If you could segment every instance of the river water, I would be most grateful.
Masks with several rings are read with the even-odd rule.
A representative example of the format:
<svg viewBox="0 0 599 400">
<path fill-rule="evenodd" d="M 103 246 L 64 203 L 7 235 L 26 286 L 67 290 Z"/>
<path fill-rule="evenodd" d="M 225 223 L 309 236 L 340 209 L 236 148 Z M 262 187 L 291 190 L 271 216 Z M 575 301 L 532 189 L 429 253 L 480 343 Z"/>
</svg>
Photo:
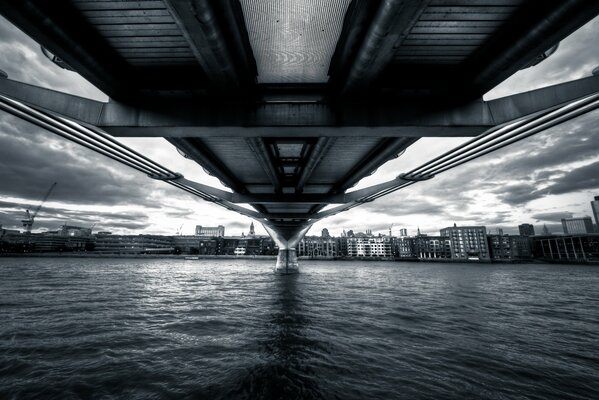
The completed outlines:
<svg viewBox="0 0 599 400">
<path fill-rule="evenodd" d="M 168 260 L 0 258 L 0 399 L 69 399 L 74 398 L 113 399 L 500 399 L 599 399 L 599 267 L 563 265 L 509 265 L 304 261 L 299 276 L 277 276 L 272 273 L 273 260 Z"/>
</svg>

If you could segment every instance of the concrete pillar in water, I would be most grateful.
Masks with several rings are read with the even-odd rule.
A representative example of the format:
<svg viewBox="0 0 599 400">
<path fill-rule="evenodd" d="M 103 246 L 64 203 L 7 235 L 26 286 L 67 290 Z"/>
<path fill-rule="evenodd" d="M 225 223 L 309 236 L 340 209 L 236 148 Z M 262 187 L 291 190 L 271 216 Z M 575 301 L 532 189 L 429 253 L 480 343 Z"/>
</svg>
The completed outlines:
<svg viewBox="0 0 599 400">
<path fill-rule="evenodd" d="M 299 272 L 299 265 L 296 248 L 299 243 L 311 227 L 311 224 L 292 227 L 287 226 L 283 227 L 263 224 L 263 225 L 275 243 L 279 248 L 279 250 L 275 267 L 275 272 L 283 274 L 291 274 Z"/>
</svg>

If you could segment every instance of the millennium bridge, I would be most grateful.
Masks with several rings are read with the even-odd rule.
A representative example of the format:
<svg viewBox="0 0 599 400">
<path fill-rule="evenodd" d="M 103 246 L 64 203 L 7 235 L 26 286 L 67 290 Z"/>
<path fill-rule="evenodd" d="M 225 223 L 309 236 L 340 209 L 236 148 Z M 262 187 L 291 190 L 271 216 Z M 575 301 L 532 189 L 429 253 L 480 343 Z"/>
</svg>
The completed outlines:
<svg viewBox="0 0 599 400">
<path fill-rule="evenodd" d="M 41 45 L 44 54 L 61 67 L 77 72 L 111 98 L 102 103 L 0 77 L 0 108 L 154 178 L 261 222 L 280 248 L 275 270 L 286 273 L 298 271 L 295 247 L 314 222 L 419 182 L 599 107 L 599 75 L 485 102 L 482 95 L 521 69 L 533 66 L 551 55 L 560 41 L 599 14 L 599 0 L 188 0 L 2 0 L 0 13 Z M 350 190 L 356 183 L 402 153 L 421 137 L 473 137 L 470 141 L 410 171 L 399 171 L 396 179 L 359 190 Z M 163 137 L 185 156 L 219 179 L 230 191 L 191 181 L 119 143 L 117 137 Z"/>
</svg>

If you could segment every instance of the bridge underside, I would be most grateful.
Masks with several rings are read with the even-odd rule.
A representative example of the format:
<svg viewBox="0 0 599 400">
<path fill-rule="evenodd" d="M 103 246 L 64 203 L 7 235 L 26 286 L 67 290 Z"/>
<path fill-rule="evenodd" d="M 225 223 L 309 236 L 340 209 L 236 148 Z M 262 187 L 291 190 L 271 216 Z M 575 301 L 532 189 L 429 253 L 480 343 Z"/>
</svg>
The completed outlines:
<svg viewBox="0 0 599 400">
<path fill-rule="evenodd" d="M 58 3 L 39 0 L 7 0 L 0 3 L 0 12 L 45 48 L 59 65 L 76 71 L 112 98 L 106 104 L 0 78 L 0 93 L 42 112 L 49 125 L 65 123 L 53 120 L 59 115 L 77 123 L 83 129 L 100 130 L 113 136 L 162 137 L 230 189 L 225 191 L 188 181 L 178 176 L 157 176 L 183 186 L 201 197 L 263 222 L 282 249 L 292 249 L 314 221 L 365 202 L 419 180 L 431 178 L 432 174 L 406 174 L 389 183 L 353 192 L 347 190 L 382 165 L 400 154 L 421 137 L 476 137 L 520 120 L 532 121 L 561 106 L 599 91 L 599 77 L 590 78 L 484 103 L 482 95 L 515 72 L 545 59 L 559 41 L 599 13 L 599 2 L 592 0 L 470 0 L 401 1 L 397 0 L 184 0 L 104 1 L 71 0 Z M 30 113 L 17 105 L 4 102 L 5 111 Z M 340 204 L 331 211 L 322 211 L 328 204 Z"/>
</svg>

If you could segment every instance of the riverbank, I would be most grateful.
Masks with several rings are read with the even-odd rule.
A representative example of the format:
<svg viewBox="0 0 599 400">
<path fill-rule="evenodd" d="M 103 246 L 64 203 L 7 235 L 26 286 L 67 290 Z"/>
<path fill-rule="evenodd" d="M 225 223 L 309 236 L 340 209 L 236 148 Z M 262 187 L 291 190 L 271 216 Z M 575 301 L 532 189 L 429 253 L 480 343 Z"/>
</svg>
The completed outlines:
<svg viewBox="0 0 599 400">
<path fill-rule="evenodd" d="M 80 253 L 61 253 L 50 252 L 46 253 L 6 253 L 0 254 L 0 258 L 78 258 L 107 259 L 111 258 L 134 259 L 156 259 L 195 260 L 226 259 L 235 260 L 276 260 L 277 255 L 193 255 L 155 254 L 131 254 L 82 252 Z M 301 256 L 297 258 L 301 261 L 333 261 L 368 262 L 379 261 L 419 263 L 470 264 L 559 264 L 586 265 L 599 265 L 599 260 L 550 260 L 542 259 L 520 260 L 490 260 L 486 261 L 464 260 L 431 259 L 399 258 L 371 257 L 313 257 Z"/>
</svg>

